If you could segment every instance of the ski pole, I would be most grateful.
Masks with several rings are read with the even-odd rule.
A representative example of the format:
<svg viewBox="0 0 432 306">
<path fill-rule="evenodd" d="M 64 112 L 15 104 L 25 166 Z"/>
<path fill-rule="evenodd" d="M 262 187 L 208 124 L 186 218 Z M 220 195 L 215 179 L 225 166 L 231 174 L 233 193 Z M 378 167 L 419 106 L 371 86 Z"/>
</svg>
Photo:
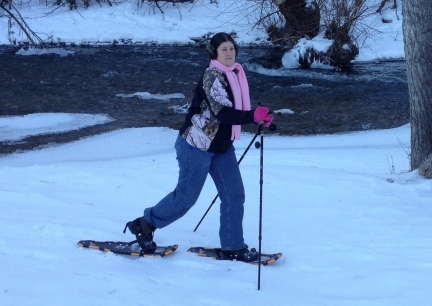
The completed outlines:
<svg viewBox="0 0 432 306">
<path fill-rule="evenodd" d="M 262 209 L 263 187 L 263 153 L 264 145 L 263 128 L 263 124 L 260 124 L 259 131 L 258 131 L 260 135 L 260 142 L 259 146 L 260 150 L 260 191 L 259 212 L 259 245 L 258 258 L 259 262 L 258 267 L 258 290 L 260 290 L 261 274 L 261 267 L 260 260 L 261 262 L 262 244 Z M 258 147 L 257 144 L 256 147 Z"/>
<path fill-rule="evenodd" d="M 259 125 L 258 133 L 260 136 L 260 142 L 257 142 L 255 145 L 256 148 L 260 148 L 260 189 L 259 212 L 259 236 L 258 263 L 259 261 L 258 268 L 258 290 L 260 290 L 261 284 L 261 265 L 262 243 L 262 219 L 263 211 L 262 207 L 263 193 L 263 188 L 264 158 L 264 142 L 263 123 Z M 272 125 L 268 128 L 272 131 L 276 130 L 276 125 Z"/>
<path fill-rule="evenodd" d="M 195 232 L 198 228 L 216 201 L 218 199 L 219 195 L 217 194 L 206 211 L 201 219 L 195 228 L 194 231 Z M 238 166 L 239 165 L 252 145 L 255 140 L 258 137 L 259 133 L 259 129 L 258 131 L 253 138 L 249 144 L 241 157 L 238 162 Z"/>
</svg>

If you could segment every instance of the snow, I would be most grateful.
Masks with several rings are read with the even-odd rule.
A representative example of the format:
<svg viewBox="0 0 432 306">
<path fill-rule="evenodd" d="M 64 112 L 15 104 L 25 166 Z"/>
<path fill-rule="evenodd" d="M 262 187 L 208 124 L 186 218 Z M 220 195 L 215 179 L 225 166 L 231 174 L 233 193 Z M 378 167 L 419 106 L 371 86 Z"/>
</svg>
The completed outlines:
<svg viewBox="0 0 432 306">
<path fill-rule="evenodd" d="M 15 154 L 0 154 L 0 271 L 0 305 L 273 305 L 432 305 L 432 295 L 429 284 L 432 274 L 432 185 L 409 168 L 410 126 L 406 125 L 398 128 L 332 135 L 287 137 L 264 131 L 263 225 L 263 252 L 283 252 L 283 257 L 274 264 L 261 269 L 261 291 L 257 290 L 257 267 L 248 264 L 202 258 L 186 251 L 191 246 L 219 246 L 217 202 L 197 231 L 192 231 L 216 194 L 211 178 L 207 181 L 199 201 L 186 216 L 168 227 L 155 231 L 155 241 L 160 244 L 178 244 L 180 249 L 165 258 L 132 258 L 81 248 L 76 243 L 82 239 L 133 241 L 133 235 L 122 233 L 125 223 L 141 215 L 146 207 L 153 205 L 175 187 L 178 169 L 173 147 L 177 131 L 166 128 L 123 129 L 73 142 Z M 219 1 L 219 7 L 198 1 L 179 9 L 165 6 L 165 15 L 136 12 L 131 3 L 122 3 L 122 10 L 107 7 L 69 12 L 66 8 L 54 11 L 49 18 L 34 18 L 29 22 L 37 31 L 65 41 L 102 41 L 120 37 L 137 40 L 156 40 L 160 42 L 187 42 L 190 36 L 197 36 L 213 30 L 230 31 L 236 23 L 226 21 L 221 26 L 219 11 L 242 2 Z M 0 117 L 0 141 L 19 142 L 31 135 L 59 133 L 113 120 L 103 114 L 71 114 L 48 113 Z M 253 248 L 258 245 L 260 151 L 251 148 L 240 165 L 247 193 L 244 226 L 246 242 Z M 370 49 L 361 49 L 361 60 L 400 57 L 403 53 L 400 36 L 382 36 Z M 244 133 L 235 145 L 239 158 L 253 138 L 252 134 Z M 239 27 L 239 38 L 244 43 L 255 41 L 258 32 Z M 41 16 L 46 8 L 36 7 L 22 11 L 24 15 Z M 0 18 L 0 43 L 8 43 L 5 31 L 5 18 Z M 156 98 L 143 89 L 137 95 L 143 98 Z M 162 99 L 177 98 L 177 93 L 167 93 Z M 400 20 L 389 25 L 397 32 Z M 94 12 L 106 11 L 98 20 Z"/>
<path fill-rule="evenodd" d="M 117 3 L 111 7 L 106 4 L 98 5 L 94 3 L 87 9 L 81 8 L 70 11 L 67 5 L 54 10 L 52 6 L 46 6 L 36 0 L 24 1 L 22 5 L 14 3 L 30 27 L 42 40 L 62 43 L 111 45 L 114 41 L 124 43 L 194 44 L 193 38 L 200 37 L 210 33 L 222 32 L 237 32 L 236 40 L 241 45 L 258 45 L 267 43 L 267 34 L 261 26 L 253 26 L 260 16 L 256 16 L 261 11 L 252 0 L 220 0 L 216 1 L 202 0 L 196 0 L 192 3 L 174 4 L 161 2 L 163 14 L 150 2 L 144 2 L 138 7 L 138 1 L 131 0 Z M 372 14 L 361 21 L 358 35 L 360 39 L 358 43 L 360 53 L 356 61 L 369 61 L 379 59 L 404 59 L 401 8 L 401 0 L 398 0 L 398 10 L 390 10 L 391 4 L 387 4 L 381 14 Z M 308 41 L 300 41 L 296 49 L 301 49 L 307 46 L 312 46 L 317 50 L 326 50 L 329 46 L 329 41 L 318 36 Z M 0 45 L 10 44 L 9 35 L 8 18 L 0 16 Z M 287 68 L 297 68 L 293 61 L 298 54 L 289 51 L 284 59 Z M 21 30 L 15 26 L 11 29 L 14 33 L 10 36 L 17 41 L 27 40 Z M 378 6 L 382 0 L 368 0 L 368 6 Z M 34 54 L 35 50 L 20 51 L 21 54 Z M 385 19 L 391 23 L 383 23 L 381 19 Z M 51 51 L 58 54 L 58 48 Z M 48 51 L 44 50 L 39 52 L 43 53 Z M 366 36 L 362 32 L 368 32 Z M 287 58 L 291 54 L 291 60 Z"/>
<path fill-rule="evenodd" d="M 257 267 L 245 264 L 201 258 L 186 251 L 190 246 L 219 246 L 217 203 L 195 233 L 193 229 L 216 194 L 215 188 L 209 178 L 197 204 L 186 216 L 168 227 L 156 231 L 155 239 L 160 245 L 178 243 L 179 250 L 165 258 L 131 258 L 78 247 L 76 243 L 82 239 L 111 240 L 133 240 L 133 235 L 121 233 L 125 223 L 141 215 L 145 207 L 153 205 L 175 186 L 178 171 L 173 146 L 178 131 L 165 128 L 124 129 L 57 146 L 0 157 L 0 224 L 0 256 L 2 305 L 123 305 L 127 304 L 148 305 L 162 304 L 217 305 L 428 305 L 432 300 L 429 284 L 432 271 L 432 229 L 431 184 L 414 172 L 407 172 L 409 164 L 406 148 L 409 143 L 409 125 L 393 129 L 334 135 L 299 137 L 281 137 L 265 132 L 263 198 L 263 249 L 267 252 L 282 252 L 283 256 L 278 262 L 261 270 L 261 290 L 257 291 Z M 240 165 L 247 193 L 244 225 L 246 243 L 256 247 L 258 242 L 259 194 L 259 150 L 250 149 Z M 63 115 L 52 114 L 38 128 L 53 132 Z M 241 155 L 253 137 L 245 133 L 236 143 L 237 155 Z M 78 128 L 81 123 L 81 115 L 73 115 Z"/>
<path fill-rule="evenodd" d="M 319 52 L 325 52 L 332 46 L 332 41 L 318 36 L 310 40 L 303 38 L 298 41 L 295 47 L 291 50 L 285 53 L 285 54 L 282 58 L 282 63 L 285 68 L 300 68 L 299 60 L 300 54 L 304 55 L 308 49 L 313 49 Z"/>
<path fill-rule="evenodd" d="M 0 117 L 0 128 L 2 132 L 0 135 L 0 141 L 17 141 L 28 136 L 44 134 L 67 132 L 67 131 L 79 129 L 90 126 L 107 123 L 115 120 L 105 115 L 77 114 L 58 113 L 55 117 L 48 113 L 37 113 L 20 116 L 6 116 Z"/>
<path fill-rule="evenodd" d="M 116 96 L 122 97 L 125 98 L 137 97 L 141 99 L 149 99 L 164 100 L 168 100 L 178 98 L 185 98 L 184 94 L 179 93 L 171 94 L 152 94 L 148 92 L 136 92 L 138 93 L 128 94 L 117 94 Z"/>
</svg>

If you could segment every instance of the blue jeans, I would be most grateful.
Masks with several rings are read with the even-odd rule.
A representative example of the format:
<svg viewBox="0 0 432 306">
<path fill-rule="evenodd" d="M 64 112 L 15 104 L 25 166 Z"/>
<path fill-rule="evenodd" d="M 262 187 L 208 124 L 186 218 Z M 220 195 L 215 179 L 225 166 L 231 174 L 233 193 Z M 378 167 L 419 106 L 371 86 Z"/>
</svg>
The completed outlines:
<svg viewBox="0 0 432 306">
<path fill-rule="evenodd" d="M 219 232 L 221 247 L 225 250 L 235 250 L 245 248 L 242 223 L 244 211 L 245 193 L 242 179 L 233 146 L 226 152 L 222 154 L 217 154 L 204 151 L 196 148 L 190 145 L 179 135 L 176 141 L 175 146 L 179 168 L 179 176 L 177 185 L 175 189 L 154 206 L 144 210 L 144 218 L 151 223 L 157 228 L 162 228 L 170 224 L 185 215 L 188 211 L 197 201 L 206 180 L 208 174 L 210 174 L 215 184 L 221 201 L 220 208 L 220 227 Z"/>
</svg>

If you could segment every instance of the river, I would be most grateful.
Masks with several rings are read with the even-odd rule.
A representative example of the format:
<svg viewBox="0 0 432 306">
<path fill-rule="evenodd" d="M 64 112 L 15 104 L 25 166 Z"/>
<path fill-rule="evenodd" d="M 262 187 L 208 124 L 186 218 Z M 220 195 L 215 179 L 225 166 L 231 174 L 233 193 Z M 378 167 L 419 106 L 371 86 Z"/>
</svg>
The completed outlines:
<svg viewBox="0 0 432 306">
<path fill-rule="evenodd" d="M 40 112 L 55 112 L 107 114 L 116 120 L 102 125 L 65 133 L 33 136 L 16 143 L 0 143 L 0 153 L 7 153 L 31 149 L 48 144 L 65 142 L 121 128 L 159 126 L 178 128 L 184 120 L 184 114 L 174 112 L 173 108 L 184 108 L 191 99 L 192 92 L 208 61 L 204 48 L 195 46 L 105 46 L 107 47 L 67 48 L 71 55 L 63 56 L 54 54 L 23 56 L 15 54 L 16 49 L 8 47 L 0 48 L 0 116 L 21 115 Z M 275 122 L 278 128 L 275 133 L 283 135 L 301 135 L 328 134 L 397 127 L 409 123 L 409 103 L 405 61 L 356 63 L 352 72 L 340 72 L 327 68 L 301 69 L 266 69 L 255 63 L 255 59 L 269 54 L 272 49 L 260 48 L 241 48 L 238 61 L 244 64 L 248 78 L 253 106 L 262 103 L 276 111 Z M 154 99 L 144 100 L 137 97 L 125 98 L 118 95 L 148 92 L 154 94 L 183 94 L 184 98 L 165 100 Z M 247 126 L 245 131 L 256 132 L 256 126 Z"/>
</svg>

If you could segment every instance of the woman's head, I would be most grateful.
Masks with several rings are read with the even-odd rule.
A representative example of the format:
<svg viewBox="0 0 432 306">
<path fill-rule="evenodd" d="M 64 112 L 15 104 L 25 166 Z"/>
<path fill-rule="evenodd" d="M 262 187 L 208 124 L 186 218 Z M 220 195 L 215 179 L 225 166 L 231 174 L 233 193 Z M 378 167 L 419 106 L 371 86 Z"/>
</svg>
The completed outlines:
<svg viewBox="0 0 432 306">
<path fill-rule="evenodd" d="M 207 47 L 207 51 L 211 59 L 217 59 L 222 62 L 225 59 L 230 59 L 231 55 L 225 53 L 234 52 L 233 56 L 235 62 L 235 58 L 237 55 L 239 50 L 238 46 L 230 34 L 222 32 L 216 34 L 212 37 L 208 46 Z"/>
</svg>

